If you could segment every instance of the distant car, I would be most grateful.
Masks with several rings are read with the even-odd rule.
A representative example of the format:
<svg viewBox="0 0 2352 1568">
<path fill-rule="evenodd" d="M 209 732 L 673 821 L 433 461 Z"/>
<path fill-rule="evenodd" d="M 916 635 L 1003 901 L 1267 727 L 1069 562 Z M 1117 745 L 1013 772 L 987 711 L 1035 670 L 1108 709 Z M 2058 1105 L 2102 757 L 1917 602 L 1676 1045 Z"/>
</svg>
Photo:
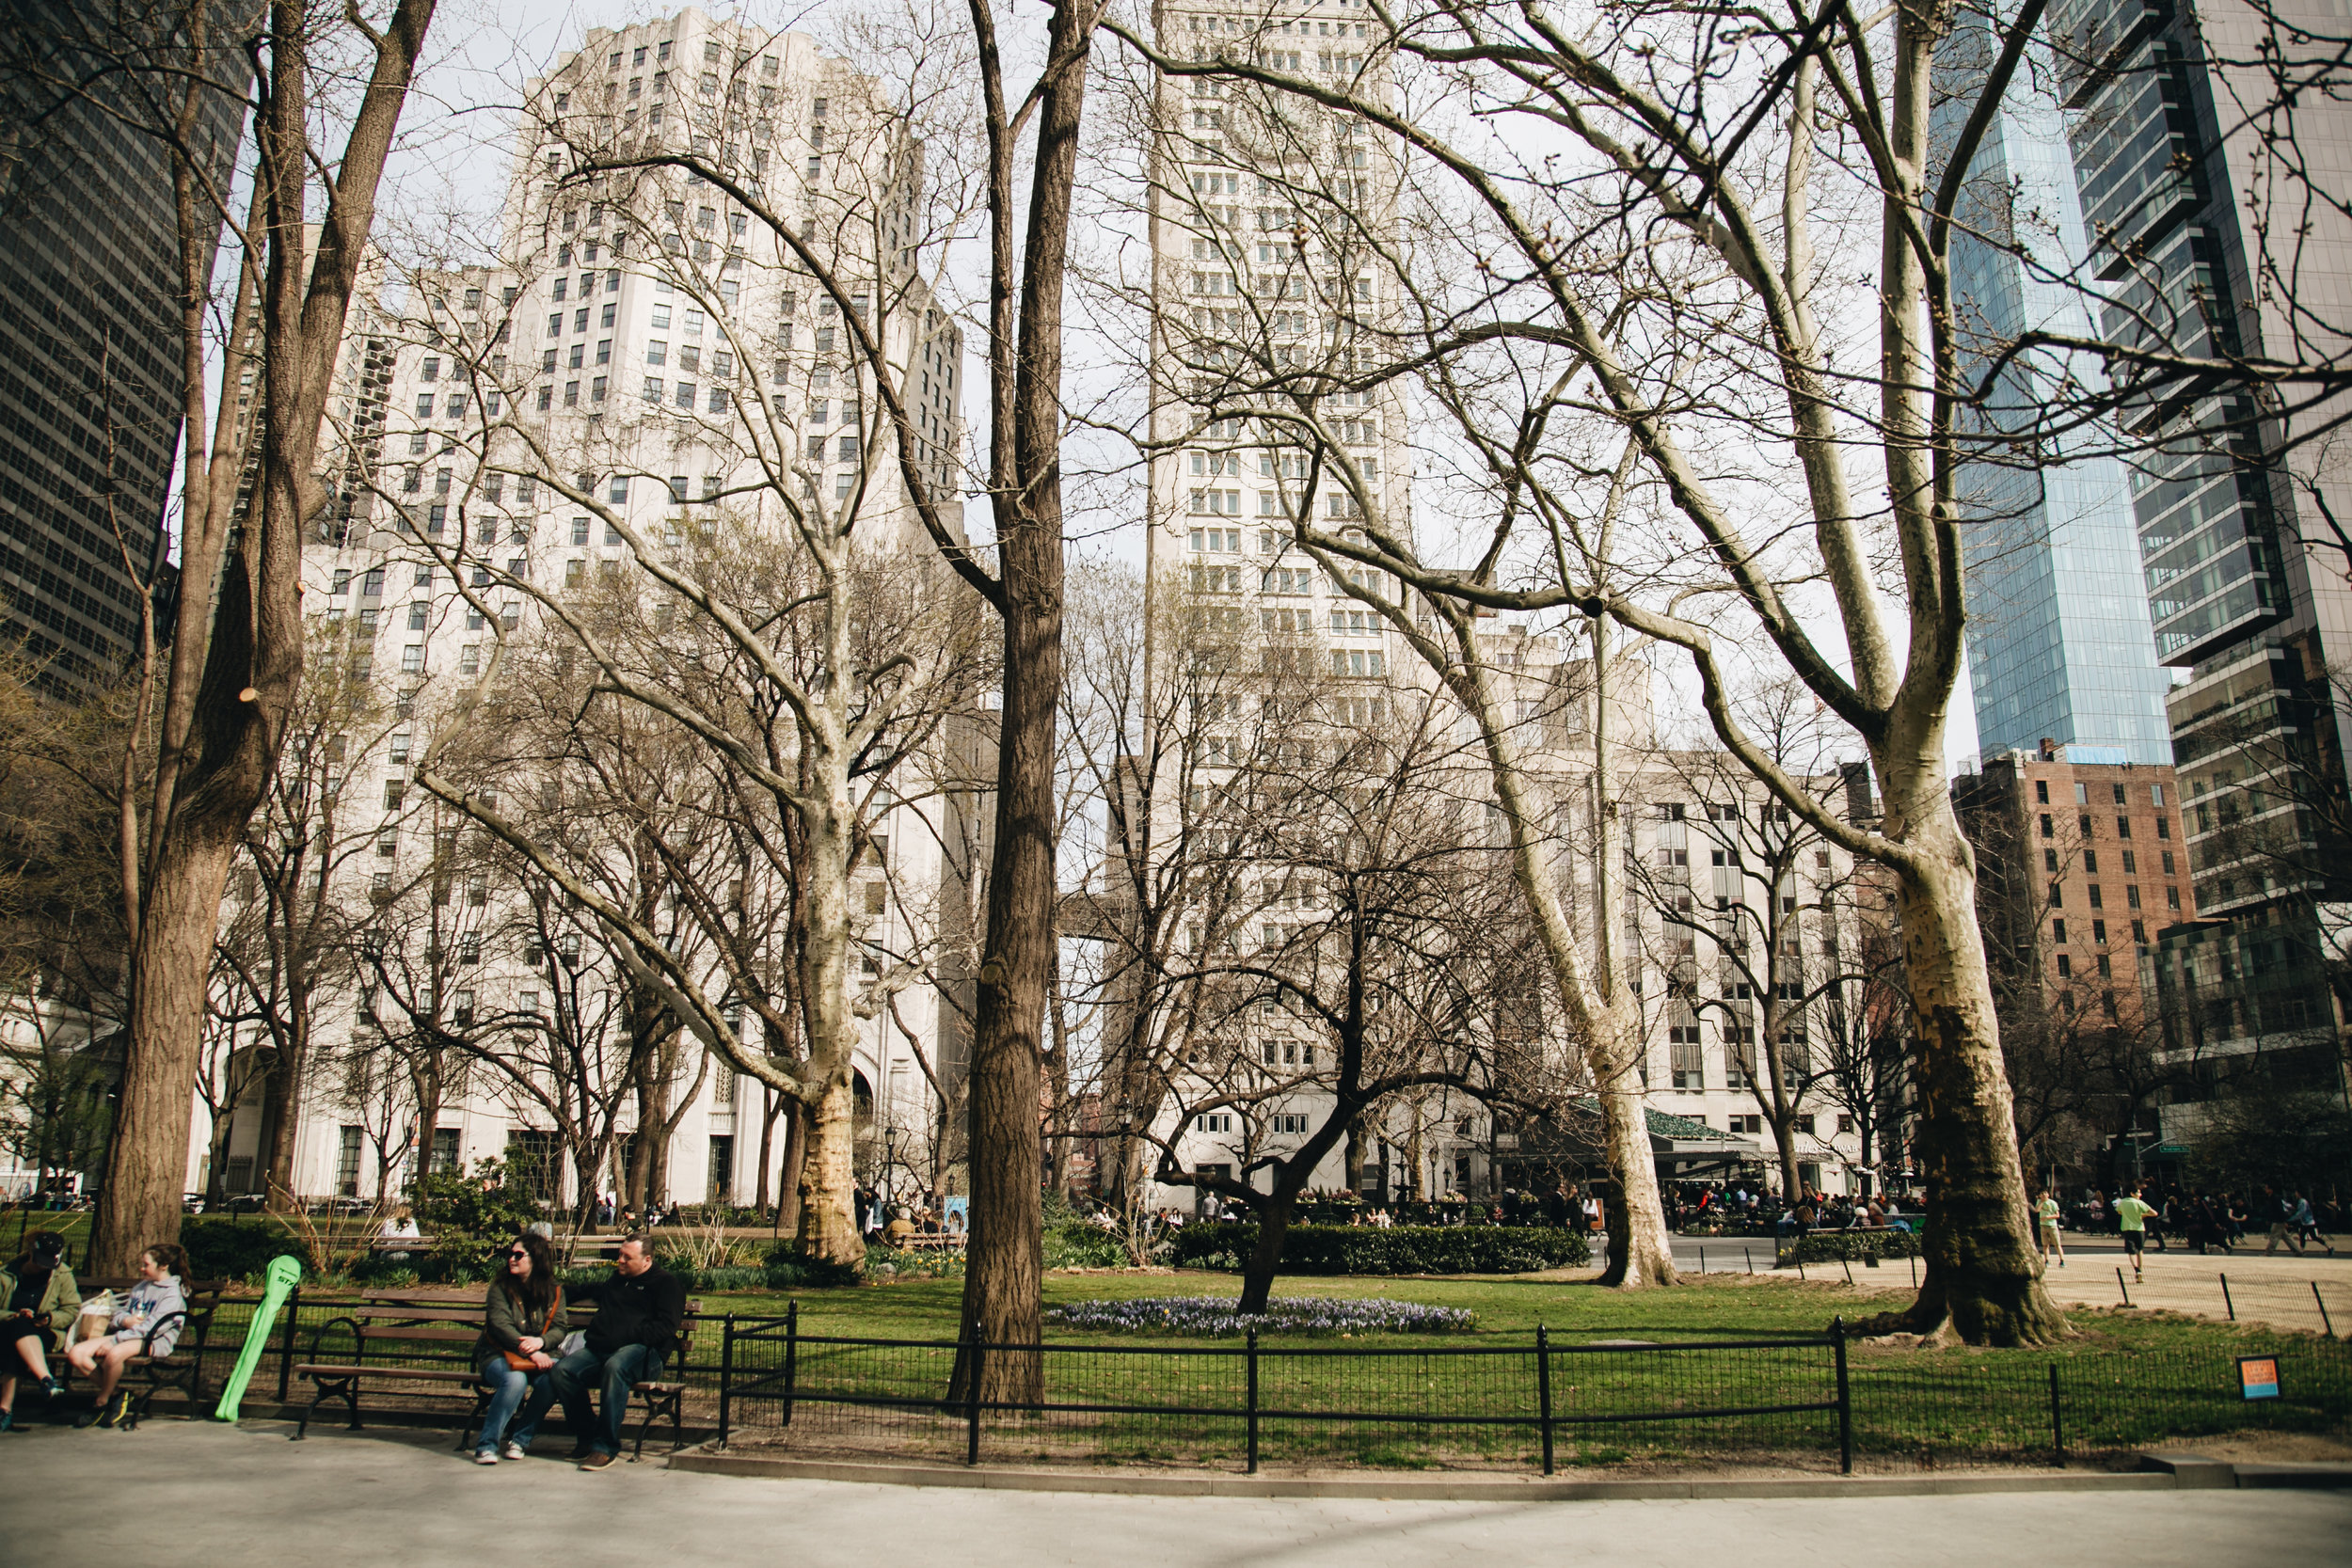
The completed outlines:
<svg viewBox="0 0 2352 1568">
<path fill-rule="evenodd" d="M 224 1199 L 220 1206 L 220 1212 L 231 1214 L 249 1214 L 262 1212 L 267 1207 L 266 1194 L 249 1193 L 230 1196 Z"/>
</svg>

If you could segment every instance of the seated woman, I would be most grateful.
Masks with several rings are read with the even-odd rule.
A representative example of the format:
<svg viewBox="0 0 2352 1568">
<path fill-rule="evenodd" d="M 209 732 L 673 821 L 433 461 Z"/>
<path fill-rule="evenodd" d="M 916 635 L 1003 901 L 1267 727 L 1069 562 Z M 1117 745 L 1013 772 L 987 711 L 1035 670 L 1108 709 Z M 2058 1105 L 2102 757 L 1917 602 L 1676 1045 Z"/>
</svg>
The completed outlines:
<svg viewBox="0 0 2352 1568">
<path fill-rule="evenodd" d="M 148 1248 L 140 1258 L 141 1278 L 108 1319 L 105 1332 L 68 1347 L 67 1360 L 83 1375 L 96 1377 L 96 1405 L 75 1420 L 76 1427 L 118 1427 L 130 1410 L 131 1394 L 117 1387 L 130 1359 L 144 1354 L 159 1357 L 169 1354 L 184 1326 L 189 1266 L 185 1252 L 176 1243 L 163 1243 Z"/>
<path fill-rule="evenodd" d="M 535 1433 L 535 1417 L 509 1433 L 506 1427 L 533 1387 L 556 1364 L 548 1344 L 565 1307 L 548 1237 L 530 1229 L 517 1236 L 503 1254 L 503 1267 L 486 1292 L 485 1326 L 475 1355 L 483 1382 L 494 1390 L 475 1447 L 474 1463 L 495 1465 L 501 1456 L 512 1461 L 523 1459 Z"/>
<path fill-rule="evenodd" d="M 7 1317 L 0 1320 L 0 1338 L 8 1347 L 0 1351 L 0 1433 L 13 1427 L 13 1406 L 21 1368 L 40 1383 L 52 1402 L 63 1390 L 46 1357 L 58 1347 L 55 1324 L 72 1322 L 82 1301 L 72 1270 L 63 1262 L 64 1240 L 53 1231 L 35 1235 L 26 1252 L 0 1273 L 0 1294 L 5 1294 Z"/>
</svg>

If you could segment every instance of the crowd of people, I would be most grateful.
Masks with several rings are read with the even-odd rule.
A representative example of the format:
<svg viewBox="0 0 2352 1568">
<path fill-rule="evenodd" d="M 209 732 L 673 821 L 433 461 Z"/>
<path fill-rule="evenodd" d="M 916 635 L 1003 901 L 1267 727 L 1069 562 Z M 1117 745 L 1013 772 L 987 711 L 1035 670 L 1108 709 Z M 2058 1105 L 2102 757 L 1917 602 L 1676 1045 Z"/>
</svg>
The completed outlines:
<svg viewBox="0 0 2352 1568">
<path fill-rule="evenodd" d="M 2262 1240 L 2265 1255 L 2284 1249 L 2299 1254 L 2315 1246 L 2333 1257 L 2333 1238 L 2344 1229 L 2344 1203 L 2333 1195 L 2266 1184 L 2247 1191 L 2213 1190 L 2148 1182 L 2137 1188 L 2109 1194 L 2094 1187 L 2070 1205 L 2059 1204 L 2055 1193 L 2044 1192 L 2042 1223 L 2046 1236 L 2058 1214 L 2065 1228 L 2090 1234 L 2115 1233 L 2127 1229 L 2119 1214 L 2129 1196 L 2139 1196 L 2149 1212 L 2141 1227 L 2150 1245 L 2162 1252 L 2176 1243 L 2200 1254 L 2229 1253 Z"/>
</svg>

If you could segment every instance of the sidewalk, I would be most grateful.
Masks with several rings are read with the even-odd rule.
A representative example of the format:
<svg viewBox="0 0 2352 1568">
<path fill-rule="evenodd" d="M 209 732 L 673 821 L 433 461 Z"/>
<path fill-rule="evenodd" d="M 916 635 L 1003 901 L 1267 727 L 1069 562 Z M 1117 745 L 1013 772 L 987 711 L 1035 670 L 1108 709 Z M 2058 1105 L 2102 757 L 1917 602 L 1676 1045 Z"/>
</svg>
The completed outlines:
<svg viewBox="0 0 2352 1568">
<path fill-rule="evenodd" d="M 2217 1320 L 2264 1324 L 2278 1329 L 2326 1333 L 2329 1320 L 2336 1337 L 2352 1336 L 2352 1257 L 2315 1254 L 2300 1257 L 2214 1253 L 2202 1256 L 2177 1246 L 2169 1251 L 2146 1255 L 2144 1282 L 2133 1282 L 2128 1259 L 2116 1252 L 2074 1253 L 2063 1269 L 2053 1263 L 2045 1275 L 2045 1287 L 2062 1306 L 2116 1307 L 2128 1304 L 2136 1308 L 2168 1310 Z M 1852 1265 L 1856 1287 L 1910 1293 L 1909 1264 L 1898 1259 L 1874 1271 Z M 1812 1279 L 1844 1279 L 1840 1264 L 1808 1264 L 1805 1273 Z"/>
<path fill-rule="evenodd" d="M 695 1474 L 645 1463 L 590 1475 L 552 1459 L 479 1468 L 446 1451 L 447 1435 L 321 1431 L 297 1447 L 276 1422 L 236 1428 L 161 1419 L 129 1434 L 48 1431 L 1 1437 L 0 1531 L 11 1560 L 72 1568 L 103 1562 L 236 1563 L 260 1568 L 443 1568 L 500 1558 L 609 1565 L 684 1561 L 697 1568 L 868 1568 L 876 1558 L 960 1568 L 1034 1568 L 1146 1561 L 1157 1568 L 1362 1568 L 1366 1564 L 1551 1568 L 1561 1562 L 1641 1564 L 1735 1551 L 1745 1568 L 1877 1568 L 1895 1556 L 1910 1568 L 2058 1560 L 2072 1568 L 2303 1568 L 2340 1562 L 2352 1533 L 2352 1492 L 2144 1490 L 1935 1497 L 1719 1497 L 1649 1501 L 1429 1501 L 1394 1498 L 1149 1497 L 888 1487 L 842 1481 L 764 1480 Z"/>
</svg>

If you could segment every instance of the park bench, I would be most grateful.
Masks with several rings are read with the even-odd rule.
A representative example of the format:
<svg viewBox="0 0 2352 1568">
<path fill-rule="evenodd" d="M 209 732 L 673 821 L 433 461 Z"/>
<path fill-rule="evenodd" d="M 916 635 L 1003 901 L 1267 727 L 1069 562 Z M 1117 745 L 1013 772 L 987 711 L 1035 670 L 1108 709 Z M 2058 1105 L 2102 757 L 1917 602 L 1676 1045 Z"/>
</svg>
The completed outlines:
<svg viewBox="0 0 2352 1568">
<path fill-rule="evenodd" d="M 431 1395 L 437 1392 L 469 1396 L 469 1407 L 458 1432 L 456 1449 L 463 1451 L 480 1424 L 492 1394 L 469 1354 L 481 1333 L 485 1297 L 481 1291 L 412 1291 L 364 1293 L 356 1305 L 313 1330 L 309 1358 L 294 1367 L 294 1375 L 311 1380 L 316 1393 L 300 1418 L 294 1439 L 302 1439 L 312 1418 L 329 1399 L 345 1402 L 351 1431 L 361 1429 L 361 1386 Z M 641 1456 L 645 1436 L 658 1419 L 669 1419 L 677 1447 L 683 1447 L 682 1403 L 687 1386 L 683 1378 L 698 1301 L 690 1300 L 673 1359 L 681 1371 L 677 1379 L 642 1380 L 632 1385 L 632 1394 L 644 1403 L 633 1457 Z M 344 1360 L 324 1360 L 321 1353 L 330 1333 L 339 1329 L 348 1336 L 353 1351 Z M 566 1327 L 580 1328 L 593 1315 L 593 1307 L 567 1308 Z M 433 1358 L 427 1365 L 400 1364 L 380 1358 L 394 1355 Z"/>
<path fill-rule="evenodd" d="M 148 1328 L 140 1354 L 125 1364 L 124 1382 L 139 1381 L 120 1430 L 133 1430 L 149 1412 L 157 1394 L 169 1387 L 181 1390 L 193 1412 L 201 1398 L 201 1364 L 213 1320 L 221 1300 L 223 1280 L 196 1280 L 183 1283 L 184 1309 L 165 1315 Z M 127 1277 L 96 1277 L 81 1281 L 86 1297 L 109 1290 L 119 1295 L 140 1283 L 139 1278 Z M 149 1349 L 161 1335 L 177 1323 L 178 1335 L 168 1354 L 156 1356 Z M 72 1367 L 59 1355 L 55 1368 L 61 1379 L 72 1378 Z"/>
</svg>

